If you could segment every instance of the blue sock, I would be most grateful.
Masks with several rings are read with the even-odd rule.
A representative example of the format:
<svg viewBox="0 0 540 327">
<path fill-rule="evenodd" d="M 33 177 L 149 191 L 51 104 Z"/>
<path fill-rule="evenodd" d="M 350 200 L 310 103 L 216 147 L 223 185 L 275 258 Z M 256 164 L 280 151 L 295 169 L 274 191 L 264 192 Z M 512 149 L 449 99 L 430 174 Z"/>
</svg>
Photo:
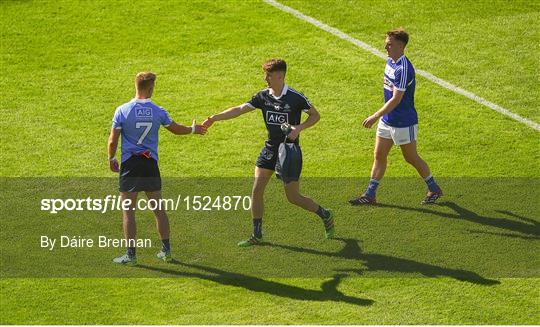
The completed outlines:
<svg viewBox="0 0 540 327">
<path fill-rule="evenodd" d="M 162 242 L 162 251 L 165 252 L 170 252 L 170 244 L 169 239 L 163 239 Z"/>
<path fill-rule="evenodd" d="M 254 217 L 253 222 L 253 235 L 258 238 L 262 238 L 262 218 L 255 219 Z"/>
<path fill-rule="evenodd" d="M 440 190 L 440 188 L 434 179 L 432 175 L 430 175 L 424 179 L 427 185 L 430 192 L 439 192 Z"/>
<path fill-rule="evenodd" d="M 133 257 L 136 256 L 136 248 L 134 247 L 128 247 L 127 250 L 127 254 L 129 257 Z"/>
<path fill-rule="evenodd" d="M 376 193 L 377 187 L 378 187 L 380 182 L 378 180 L 372 179 L 371 179 L 367 188 L 365 192 L 365 195 L 371 198 L 375 198 L 376 197 Z"/>
</svg>

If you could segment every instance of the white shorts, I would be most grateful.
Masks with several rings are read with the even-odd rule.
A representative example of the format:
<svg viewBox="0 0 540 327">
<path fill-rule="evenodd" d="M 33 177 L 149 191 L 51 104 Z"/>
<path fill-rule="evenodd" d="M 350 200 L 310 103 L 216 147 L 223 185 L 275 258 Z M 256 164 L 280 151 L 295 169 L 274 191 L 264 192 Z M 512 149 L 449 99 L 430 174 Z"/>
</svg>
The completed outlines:
<svg viewBox="0 0 540 327">
<path fill-rule="evenodd" d="M 392 139 L 395 145 L 402 145 L 410 143 L 416 140 L 416 138 L 418 131 L 418 126 L 417 124 L 407 127 L 399 128 L 390 126 L 385 124 L 381 119 L 378 124 L 376 135 L 380 137 L 388 139 Z"/>
</svg>

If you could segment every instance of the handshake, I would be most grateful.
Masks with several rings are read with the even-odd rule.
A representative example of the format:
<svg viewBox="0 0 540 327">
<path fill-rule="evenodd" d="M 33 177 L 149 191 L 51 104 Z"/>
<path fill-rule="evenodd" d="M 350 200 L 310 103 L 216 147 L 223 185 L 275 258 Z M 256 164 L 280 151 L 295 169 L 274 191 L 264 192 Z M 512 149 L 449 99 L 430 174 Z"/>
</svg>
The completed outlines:
<svg viewBox="0 0 540 327">
<path fill-rule="evenodd" d="M 210 128 L 215 121 L 210 115 L 202 124 L 206 129 Z"/>
<path fill-rule="evenodd" d="M 192 134 L 196 134 L 205 135 L 207 132 L 207 127 L 203 124 L 204 125 L 197 124 L 195 119 L 193 119 L 191 127 L 191 132 Z"/>
<path fill-rule="evenodd" d="M 204 135 L 206 134 L 208 129 L 214 122 L 214 120 L 209 117 L 201 124 L 197 124 L 195 119 L 193 119 L 191 127 L 192 133 L 193 134 L 197 134 Z"/>
<path fill-rule="evenodd" d="M 194 118 L 192 123 L 191 126 L 191 133 L 194 134 L 198 134 L 203 135 L 207 133 L 208 132 L 208 128 L 210 128 L 215 121 L 215 120 L 210 117 L 209 117 L 204 120 L 202 124 L 198 125 Z"/>
</svg>

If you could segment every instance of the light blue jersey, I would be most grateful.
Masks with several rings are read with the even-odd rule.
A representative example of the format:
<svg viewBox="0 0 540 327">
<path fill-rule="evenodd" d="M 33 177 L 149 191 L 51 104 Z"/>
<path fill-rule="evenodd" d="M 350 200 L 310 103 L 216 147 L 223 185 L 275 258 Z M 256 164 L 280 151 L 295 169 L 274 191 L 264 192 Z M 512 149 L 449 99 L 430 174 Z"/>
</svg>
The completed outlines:
<svg viewBox="0 0 540 327">
<path fill-rule="evenodd" d="M 384 75 L 384 94 L 385 104 L 392 98 L 394 89 L 405 92 L 401 101 L 395 109 L 383 116 L 382 121 L 386 124 L 390 126 L 399 128 L 412 126 L 418 123 L 418 119 L 414 104 L 415 82 L 415 71 L 412 64 L 404 54 L 395 62 L 390 58 L 388 58 Z"/>
<path fill-rule="evenodd" d="M 121 162 L 125 161 L 135 154 L 139 154 L 148 150 L 156 161 L 158 160 L 158 132 L 161 125 L 167 127 L 173 122 L 166 110 L 156 105 L 149 99 L 134 99 L 118 107 L 115 112 L 112 122 L 112 128 L 121 130 L 122 140 L 121 150 L 122 154 Z"/>
</svg>

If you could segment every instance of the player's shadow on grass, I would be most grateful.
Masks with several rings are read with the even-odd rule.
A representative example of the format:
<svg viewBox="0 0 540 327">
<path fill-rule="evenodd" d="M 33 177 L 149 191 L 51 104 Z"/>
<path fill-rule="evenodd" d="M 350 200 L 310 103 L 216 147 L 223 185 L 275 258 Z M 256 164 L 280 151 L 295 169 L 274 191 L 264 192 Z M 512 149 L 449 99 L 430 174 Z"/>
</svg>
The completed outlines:
<svg viewBox="0 0 540 327">
<path fill-rule="evenodd" d="M 344 273 L 335 274 L 332 279 L 321 284 L 321 290 L 312 290 L 268 280 L 239 273 L 226 271 L 216 268 L 194 264 L 183 263 L 178 261 L 173 261 L 171 268 L 156 267 L 138 264 L 136 267 L 180 277 L 186 277 L 195 278 L 212 281 L 223 285 L 239 287 L 255 292 L 259 292 L 297 300 L 346 302 L 346 303 L 363 306 L 372 305 L 375 301 L 368 299 L 364 299 L 345 295 L 337 289 L 343 278 L 348 276 Z M 171 269 L 175 266 L 181 266 L 202 271 L 201 273 Z"/>
<path fill-rule="evenodd" d="M 485 231 L 479 230 L 468 230 L 470 229 L 466 230 L 471 234 L 481 234 L 499 236 L 511 238 L 517 238 L 527 240 L 536 240 L 540 239 L 540 237 L 536 236 L 525 236 L 520 234 L 506 233 L 498 233 Z"/>
<path fill-rule="evenodd" d="M 507 218 L 489 217 L 479 215 L 453 202 L 447 202 L 438 202 L 438 206 L 443 207 L 447 207 L 453 210 L 456 214 L 441 212 L 425 208 L 408 207 L 389 204 L 377 204 L 378 207 L 390 208 L 417 212 L 439 216 L 445 218 L 464 220 L 483 225 L 504 229 L 522 234 L 524 239 L 540 239 L 540 223 L 532 219 L 518 215 L 509 211 L 500 210 L 496 210 L 496 212 L 519 219 L 520 221 L 512 220 Z M 502 234 L 490 233 L 496 235 L 514 237 L 519 235 L 503 233 Z"/>
<path fill-rule="evenodd" d="M 361 261 L 366 268 L 364 269 L 355 269 L 337 270 L 344 272 L 353 272 L 361 274 L 367 271 L 378 271 L 408 273 L 419 273 L 427 277 L 435 277 L 439 276 L 450 277 L 462 281 L 485 285 L 494 285 L 500 283 L 495 280 L 487 279 L 474 272 L 460 269 L 454 269 L 441 267 L 434 265 L 418 262 L 413 260 L 378 254 L 370 253 L 364 253 L 361 248 L 358 240 L 347 238 L 334 238 L 337 240 L 344 242 L 344 247 L 338 252 L 328 252 L 288 245 L 269 243 L 265 243 L 265 246 L 271 246 L 297 252 Z"/>
</svg>

